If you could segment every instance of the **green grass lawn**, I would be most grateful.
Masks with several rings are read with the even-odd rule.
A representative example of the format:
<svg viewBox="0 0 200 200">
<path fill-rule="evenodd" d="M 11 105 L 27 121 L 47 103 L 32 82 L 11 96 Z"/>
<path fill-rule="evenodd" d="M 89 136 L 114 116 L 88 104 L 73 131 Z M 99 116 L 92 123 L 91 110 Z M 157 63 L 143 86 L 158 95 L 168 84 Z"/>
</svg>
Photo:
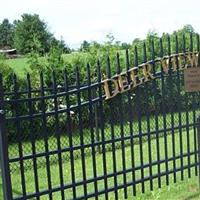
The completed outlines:
<svg viewBox="0 0 200 200">
<path fill-rule="evenodd" d="M 14 59 L 7 59 L 6 61 L 9 65 L 10 66 L 12 67 L 14 71 L 19 77 L 23 77 L 25 74 L 26 70 L 28 70 L 29 69 L 27 61 L 29 60 L 26 58 L 16 58 Z"/>
<path fill-rule="evenodd" d="M 181 182 L 180 175 L 181 172 L 177 172 L 177 183 L 173 184 L 173 174 L 169 174 L 170 182 L 169 186 L 166 186 L 165 176 L 161 177 L 163 189 L 158 189 L 158 179 L 153 180 L 154 191 L 149 191 L 149 181 L 145 181 L 146 194 L 141 194 L 141 183 L 137 184 L 137 195 L 134 199 L 198 199 L 198 178 L 194 176 L 194 168 L 191 168 L 192 179 L 188 180 L 188 172 L 187 168 L 184 172 L 185 180 Z M 183 141 L 183 153 L 188 152 L 188 144 L 190 144 L 190 152 L 194 151 L 194 133 L 192 127 L 188 133 L 184 127 L 180 133 L 178 128 L 175 131 L 175 142 L 176 156 L 180 155 L 180 135 L 182 135 Z M 126 169 L 132 169 L 131 157 L 134 157 L 136 167 L 137 166 L 141 166 L 140 149 L 137 141 L 134 141 L 134 155 L 131 155 L 130 139 L 125 139 Z M 144 157 L 143 159 L 144 163 L 149 163 L 149 144 L 151 147 L 151 151 L 152 161 L 157 161 L 157 151 L 156 140 L 152 138 L 150 143 L 146 142 L 147 137 L 145 135 L 142 148 Z M 34 179 L 34 174 L 32 168 L 32 160 L 28 160 L 24 161 L 25 171 L 25 177 L 27 184 L 26 192 L 31 193 L 35 192 Z M 20 172 L 17 169 L 20 163 L 13 163 L 10 165 L 13 170 L 12 175 L 13 195 L 16 197 L 22 193 Z M 39 186 L 41 191 L 48 188 L 44 156 L 37 159 L 38 166 Z M 51 166 L 52 188 L 60 185 L 58 161 L 58 156 L 55 154 L 50 157 Z M 71 166 L 69 160 L 69 152 L 62 153 L 64 177 L 65 184 L 71 184 Z M 76 181 L 82 181 L 83 177 L 81 168 L 82 166 L 82 162 L 80 158 L 81 150 L 78 149 L 74 151 L 74 156 L 78 156 L 75 162 L 75 171 Z M 92 152 L 91 148 L 86 148 L 84 152 L 90 155 L 85 157 L 87 178 L 93 178 L 93 163 L 91 153 Z M 106 154 L 107 166 L 107 172 L 113 174 L 113 163 L 112 144 L 108 143 L 105 147 L 107 150 Z M 115 143 L 116 148 L 115 152 L 117 160 L 117 171 L 122 171 L 122 156 L 121 141 Z M 103 175 L 103 153 L 96 153 L 97 173 L 99 177 Z M 167 140 L 168 157 L 173 158 L 172 149 L 172 132 L 168 131 Z M 23 155 L 32 154 L 32 147 L 30 142 L 23 142 Z M 16 143 L 9 146 L 9 151 L 10 157 L 18 156 L 18 147 Z M 165 158 L 164 150 L 165 146 L 163 136 L 159 138 L 160 155 L 161 159 Z M 57 150 L 57 142 L 55 137 L 51 136 L 48 140 L 50 150 Z M 36 149 L 37 153 L 44 152 L 44 140 L 36 140 Z M 91 142 L 90 133 L 88 129 L 84 129 L 84 144 L 90 144 Z M 63 135 L 61 138 L 61 146 L 64 148 L 69 146 L 69 139 L 67 135 Z M 111 139 L 110 129 L 110 125 L 106 123 L 105 130 L 105 139 L 107 140 Z M 65 199 L 73 199 L 73 194 L 71 189 L 67 189 L 65 192 Z M 143 133 L 147 133 L 147 123 L 144 116 L 141 123 Z M 77 132 L 73 137 L 73 145 L 77 145 L 80 144 L 80 138 Z M 155 117 L 150 117 L 150 127 L 151 131 L 155 130 Z M 124 124 L 124 131 L 126 137 L 130 135 L 129 122 L 128 124 Z M 115 136 L 120 138 L 120 128 L 118 124 L 114 126 Z M 171 114 L 166 114 L 167 128 L 171 128 Z M 161 115 L 158 118 L 158 129 L 163 129 L 163 119 Z M 178 113 L 174 113 L 174 123 L 175 127 L 179 125 L 179 120 Z M 94 192 L 94 183 L 87 184 L 88 193 Z M 78 196 L 83 196 L 83 186 L 79 186 L 76 188 Z M 128 183 L 132 183 L 132 172 L 125 173 Z M 136 120 L 133 124 L 133 129 L 135 134 L 138 134 L 139 128 Z M 181 115 L 181 119 L 182 125 L 186 124 L 186 113 L 184 111 Z M 99 190 L 104 189 L 104 179 L 98 181 L 98 186 Z M 118 185 L 123 185 L 123 175 L 119 175 L 117 178 Z M 135 170 L 136 181 L 141 178 L 141 170 Z M 133 199 L 132 192 L 132 186 L 127 188 L 129 199 Z M 107 180 L 109 187 L 114 186 L 113 176 Z M 55 200 L 61 199 L 60 193 L 58 192 L 53 194 Z M 193 123 L 193 113 L 189 111 L 189 123 Z M 157 175 L 157 165 L 153 165 L 152 170 L 153 174 Z M 124 199 L 123 190 L 119 190 L 119 199 Z M 168 161 L 169 170 L 173 170 L 173 165 L 172 161 Z M 161 172 L 165 172 L 165 163 L 160 164 Z M 188 158 L 186 155 L 183 159 L 184 165 L 188 165 Z M 176 159 L 176 168 L 180 168 L 180 159 Z M 150 168 L 145 167 L 144 172 L 148 177 Z M 114 193 L 110 191 L 109 195 L 110 199 L 115 199 Z M 194 154 L 190 158 L 191 163 L 194 163 Z M 40 199 L 49 199 L 49 197 L 44 195 Z M 99 199 L 106 199 L 103 195 Z M 188 136 L 190 141 L 187 141 Z"/>
<path fill-rule="evenodd" d="M 26 57 L 21 57 L 23 58 L 19 58 L 7 59 L 6 61 L 8 65 L 12 67 L 14 71 L 18 76 L 22 78 L 23 77 L 27 74 L 25 73 L 28 72 L 30 70 L 28 62 L 28 58 Z M 72 60 L 76 57 L 78 56 L 76 55 L 80 55 L 84 57 L 86 53 L 75 52 L 75 53 L 68 54 L 64 54 L 62 55 L 63 59 L 69 63 L 72 63 Z M 46 57 L 44 57 L 39 58 L 45 62 Z"/>
<path fill-rule="evenodd" d="M 136 199 L 186 199 L 194 196 L 193 200 L 195 199 L 198 194 L 198 178 L 194 176 L 194 168 L 191 168 L 192 178 L 191 180 L 187 180 L 188 174 L 188 170 L 184 170 L 184 177 L 187 179 L 183 182 L 180 182 L 180 172 L 177 173 L 177 183 L 173 185 L 173 174 L 169 175 L 170 180 L 170 184 L 168 187 L 164 186 L 166 183 L 164 175 L 161 179 L 164 189 L 157 189 L 158 186 L 157 179 L 153 180 L 154 189 L 151 193 L 149 190 L 149 181 L 145 182 L 146 193 L 144 194 L 141 193 L 141 183 L 137 184 L 137 194 Z M 149 163 L 148 152 L 148 145 L 151 145 L 152 150 L 151 151 L 152 161 L 156 161 L 157 157 L 156 140 L 152 139 L 150 143 L 146 142 L 143 142 L 143 149 L 144 163 Z M 16 197 L 21 193 L 21 182 L 20 175 L 19 171 L 15 171 L 12 175 L 13 192 Z M 187 134 L 191 135 L 189 143 L 191 148 L 190 151 L 194 151 L 194 135 L 192 129 L 189 133 L 185 132 L 182 132 L 183 142 L 183 153 L 187 153 Z M 59 173 L 59 168 L 57 164 L 55 164 L 50 166 L 52 179 L 52 186 L 55 187 L 60 184 Z M 25 176 L 27 183 L 27 192 L 30 193 L 34 192 L 34 175 L 32 170 L 28 170 L 25 172 Z M 38 169 L 39 180 L 40 190 L 48 188 L 47 181 L 46 171 L 43 167 Z M 63 162 L 64 178 L 64 182 L 70 184 L 71 182 L 71 168 L 69 162 Z M 86 166 L 86 170 L 87 178 L 93 178 L 93 173 L 92 156 L 85 157 Z M 82 163 L 80 158 L 75 161 L 75 171 L 76 181 L 82 181 L 82 169 L 81 171 Z M 103 175 L 103 167 L 102 154 L 96 154 L 97 172 L 98 176 Z M 108 173 L 113 173 L 113 159 L 112 152 L 106 152 L 107 168 Z M 135 166 L 141 166 L 140 159 L 140 149 L 138 144 L 134 144 L 134 150 Z M 125 148 L 126 160 L 126 169 L 132 169 L 131 158 L 131 146 Z M 115 150 L 117 161 L 117 171 L 122 171 L 122 149 Z M 172 136 L 169 132 L 167 137 L 168 141 L 167 145 L 168 151 L 168 157 L 171 158 L 173 157 L 172 152 Z M 166 157 L 165 156 L 164 150 L 165 146 L 164 141 L 164 137 L 160 137 L 159 140 L 160 153 L 161 159 Z M 180 134 L 176 132 L 175 136 L 176 146 L 176 155 L 178 156 L 180 153 L 180 146 L 178 145 L 180 141 Z M 65 191 L 66 199 L 73 199 L 72 192 L 73 190 L 69 189 Z M 92 193 L 94 190 L 94 183 L 87 184 L 88 193 Z M 83 196 L 83 187 L 79 185 L 76 189 L 78 195 Z M 132 183 L 132 174 L 133 173 L 129 172 L 125 174 L 128 182 Z M 104 179 L 98 181 L 98 186 L 99 190 L 104 189 Z M 119 175 L 117 178 L 118 185 L 123 184 L 123 175 Z M 109 187 L 114 186 L 113 176 L 107 180 Z M 135 171 L 136 180 L 140 179 L 141 175 L 140 169 Z M 61 199 L 59 191 L 53 194 L 55 200 Z M 133 199 L 132 194 L 132 187 L 128 187 L 129 199 Z M 124 199 L 123 190 L 119 190 L 119 199 Z M 144 169 L 145 176 L 149 176 L 149 166 Z M 188 165 L 188 156 L 183 157 L 184 165 Z M 155 164 L 152 168 L 153 174 L 157 174 L 157 167 Z M 169 166 L 169 170 L 173 170 L 173 165 L 172 161 L 167 162 Z M 176 159 L 176 168 L 180 168 L 180 159 Z M 161 172 L 165 172 L 165 163 L 161 163 Z M 112 191 L 109 195 L 110 199 L 114 199 L 114 194 Z M 194 161 L 194 155 L 189 157 L 192 164 Z M 41 199 L 48 199 L 48 196 L 43 195 Z M 105 198 L 103 195 L 99 198 L 103 200 Z M 50 156 L 50 159 L 53 159 L 53 156 Z M 198 195 L 197 200 L 199 197 Z"/>
<path fill-rule="evenodd" d="M 54 151 L 52 150 L 57 150 L 57 140 L 56 138 L 53 134 L 52 136 L 48 138 L 49 150 Z M 11 144 L 9 147 L 9 154 L 10 158 L 17 157 L 18 155 L 18 144 Z M 32 146 L 30 142 L 28 141 L 23 141 L 23 151 L 24 155 L 27 155 L 32 154 Z M 36 140 L 36 152 L 44 152 L 45 150 L 45 146 L 44 139 L 38 139 L 40 140 Z M 83 130 L 84 140 L 84 144 L 91 144 L 91 134 L 89 129 L 85 129 Z M 61 137 L 61 148 L 69 147 L 69 137 L 65 134 L 64 133 Z M 112 139 L 111 134 L 111 129 L 109 124 L 106 124 L 105 127 L 104 132 L 105 140 L 110 140 Z M 73 132 L 73 146 L 79 145 L 80 143 L 80 139 L 79 132 Z M 130 136 L 130 129 L 129 122 L 127 122 L 123 124 L 124 130 L 124 135 L 126 136 Z M 149 120 L 150 125 L 150 129 L 151 131 L 155 131 L 156 130 L 155 121 L 155 117 L 151 116 Z M 142 132 L 147 134 L 147 122 L 145 116 L 141 121 Z M 121 134 L 120 127 L 118 124 L 114 125 L 114 131 L 115 137 L 121 137 L 120 132 Z M 166 118 L 166 128 L 170 129 L 171 127 L 171 115 L 167 113 Z M 134 134 L 139 132 L 138 120 L 134 121 L 132 126 L 133 130 Z M 162 129 L 163 127 L 163 119 L 162 115 L 158 115 L 158 130 Z M 177 127 L 178 127 L 179 123 L 179 120 L 178 113 L 173 113 L 174 119 L 174 127 Z M 186 124 L 186 112 L 182 112 L 181 117 L 182 125 Z M 190 112 L 188 112 L 189 123 L 191 123 L 195 120 L 193 118 L 193 114 L 190 110 Z M 78 158 L 80 157 L 80 153 L 79 151 L 75 151 L 74 153 L 74 157 Z M 86 148 L 85 153 L 90 155 L 91 153 L 91 148 Z M 11 166 L 11 170 L 13 167 L 13 169 L 17 168 L 18 163 L 13 163 Z M 28 162 L 24 165 L 28 168 L 32 167 L 32 163 Z M 110 142 L 106 147 L 108 151 L 111 150 L 112 146 Z M 125 140 L 125 145 L 128 146 L 130 145 L 130 140 L 128 139 L 129 140 Z M 65 159 L 68 160 L 70 156 L 69 157 L 69 153 L 65 153 Z M 117 143 L 116 144 L 116 148 L 121 148 L 120 142 L 119 142 Z M 147 136 L 143 136 L 143 140 L 147 140 Z M 138 142 L 138 138 L 137 138 L 133 141 L 136 143 Z M 101 133 L 99 136 L 99 140 L 101 141 Z M 46 164 L 43 162 L 41 162 L 41 164 Z M 176 128 L 176 132 L 179 130 Z M 52 130 L 53 133 L 56 130 Z M 197 113 L 200 111 L 196 111 Z M 154 135 L 151 136 L 155 136 L 155 133 Z M 53 163 L 53 158 L 52 161 Z"/>
</svg>

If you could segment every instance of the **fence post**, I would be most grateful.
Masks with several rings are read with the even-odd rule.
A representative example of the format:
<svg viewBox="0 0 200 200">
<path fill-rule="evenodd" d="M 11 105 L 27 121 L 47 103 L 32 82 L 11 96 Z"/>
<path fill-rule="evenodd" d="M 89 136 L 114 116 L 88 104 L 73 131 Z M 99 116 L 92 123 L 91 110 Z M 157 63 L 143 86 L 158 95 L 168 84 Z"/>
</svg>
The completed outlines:
<svg viewBox="0 0 200 200">
<path fill-rule="evenodd" d="M 198 175 L 199 179 L 199 191 L 200 189 L 200 116 L 198 116 L 197 121 L 197 134 L 198 148 L 198 159 L 199 165 L 198 163 L 199 169 Z"/>
<path fill-rule="evenodd" d="M 9 164 L 8 149 L 8 143 L 7 136 L 5 130 L 5 119 L 4 106 L 4 102 L 3 85 L 2 76 L 0 73 L 0 161 L 1 169 L 2 181 L 4 197 L 4 200 L 12 200 L 12 190 L 11 181 Z"/>
</svg>

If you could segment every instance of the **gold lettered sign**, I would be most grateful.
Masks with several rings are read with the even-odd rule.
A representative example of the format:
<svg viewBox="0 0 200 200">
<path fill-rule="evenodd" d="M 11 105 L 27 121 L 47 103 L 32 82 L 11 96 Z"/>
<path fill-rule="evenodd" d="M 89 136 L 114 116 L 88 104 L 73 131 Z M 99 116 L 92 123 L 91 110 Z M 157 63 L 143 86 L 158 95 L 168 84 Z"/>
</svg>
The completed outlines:
<svg viewBox="0 0 200 200">
<path fill-rule="evenodd" d="M 196 92 L 200 91 L 200 67 L 191 67 L 193 68 L 188 68 L 184 70 L 184 81 L 185 91 L 188 92 Z"/>
<path fill-rule="evenodd" d="M 102 81 L 104 90 L 105 98 L 107 100 L 112 98 L 116 96 L 117 94 L 122 93 L 135 88 L 140 85 L 156 78 L 155 73 L 153 74 L 154 62 L 147 62 L 141 64 L 138 66 L 132 66 L 128 71 L 117 74 Z M 180 53 L 162 57 L 154 60 L 162 66 L 162 70 L 164 74 L 168 75 L 169 68 L 172 66 L 173 73 L 178 70 L 180 71 L 185 70 L 185 90 L 188 92 L 200 91 L 200 68 L 198 67 L 198 63 L 200 52 L 187 52 L 183 53 Z"/>
</svg>

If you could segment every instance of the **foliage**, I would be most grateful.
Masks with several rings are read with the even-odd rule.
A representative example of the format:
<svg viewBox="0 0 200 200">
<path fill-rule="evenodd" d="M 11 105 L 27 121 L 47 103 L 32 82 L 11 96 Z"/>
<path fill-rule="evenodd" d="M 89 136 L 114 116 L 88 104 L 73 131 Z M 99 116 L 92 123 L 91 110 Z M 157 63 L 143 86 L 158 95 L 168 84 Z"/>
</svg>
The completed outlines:
<svg viewBox="0 0 200 200">
<path fill-rule="evenodd" d="M 51 78 L 53 71 L 55 72 L 57 76 L 57 80 L 59 81 L 60 80 L 60 76 L 62 76 L 62 74 L 61 72 L 64 67 L 64 61 L 62 57 L 63 49 L 58 45 L 56 46 L 52 46 L 50 49 L 49 53 L 47 54 L 46 61 L 45 69 L 44 71 L 46 83 L 49 87 L 50 86 L 52 82 L 52 78 Z"/>
<path fill-rule="evenodd" d="M 44 70 L 44 64 L 41 60 L 39 54 L 36 52 L 32 52 L 30 53 L 29 53 L 27 57 L 28 57 L 27 65 L 28 63 L 30 70 L 31 71 L 27 71 L 31 76 L 32 83 L 32 87 L 39 87 L 39 73 Z"/>
<path fill-rule="evenodd" d="M 16 23 L 14 38 L 14 44 L 17 49 L 20 53 L 24 54 L 28 53 L 32 51 L 35 51 L 39 53 L 43 53 L 49 50 L 49 45 L 50 33 L 48 32 L 46 23 L 39 18 L 39 15 L 33 14 L 35 15 L 27 14 L 23 14 L 22 16 L 22 20 L 18 20 Z"/>
<path fill-rule="evenodd" d="M 49 32 L 47 25 L 47 23 L 40 19 L 39 15 L 35 14 L 23 14 L 21 20 L 16 20 L 12 23 L 10 23 L 8 19 L 4 19 L 0 25 L 0 48 L 16 48 L 19 53 L 23 54 L 27 54 L 33 51 L 36 52 L 41 55 L 42 54 L 49 52 L 50 48 L 53 46 L 58 46 L 62 49 L 64 53 L 70 53 L 71 51 L 69 47 L 67 46 L 62 38 L 59 40 L 54 37 L 52 33 Z"/>
<path fill-rule="evenodd" d="M 90 43 L 87 41 L 85 39 L 81 45 L 80 50 L 82 52 L 88 52 L 88 51 L 90 47 Z"/>
<path fill-rule="evenodd" d="M 6 59 L 5 55 L 1 54 L 0 55 L 0 73 L 2 74 L 3 78 L 4 85 L 5 89 L 10 90 L 10 88 L 12 84 L 12 77 L 13 73 L 14 73 L 12 68 L 6 63 Z"/>
<path fill-rule="evenodd" d="M 13 47 L 13 25 L 10 23 L 8 19 L 4 19 L 0 25 L 0 48 L 9 48 Z"/>
<path fill-rule="evenodd" d="M 65 54 L 71 53 L 71 49 L 67 46 L 62 38 L 62 36 L 60 40 L 57 40 L 55 37 L 51 36 L 50 43 L 50 51 L 52 47 L 55 47 L 60 49 L 61 51 L 62 49 L 62 53 L 67 53 Z"/>
<path fill-rule="evenodd" d="M 86 67 L 88 63 L 91 71 L 91 82 L 97 82 L 97 60 L 99 60 L 103 80 L 107 76 L 108 56 L 110 60 L 111 75 L 113 76 L 121 71 L 126 70 L 126 55 L 121 42 L 115 40 L 113 35 L 109 34 L 103 44 L 100 44 L 95 41 L 91 42 L 78 52 L 74 52 L 69 55 L 63 55 L 64 50 L 62 45 L 55 40 L 51 40 L 49 52 L 43 58 L 38 51 L 41 47 L 40 42 L 36 37 L 34 40 L 34 46 L 37 47 L 28 54 L 28 65 L 30 69 L 27 70 L 31 76 L 32 85 L 35 89 L 39 87 L 39 73 L 43 71 L 45 78 L 45 87 L 52 88 L 52 76 L 53 70 L 56 75 L 56 82 L 60 87 L 64 86 L 63 73 L 62 69 L 66 68 L 67 72 L 69 86 L 72 87 L 76 86 L 77 82 L 76 77 L 76 69 L 79 68 L 80 80 L 82 85 L 87 84 L 87 72 Z M 190 26 L 187 26 L 171 34 L 171 49 L 169 49 L 169 34 L 163 33 L 161 39 L 155 31 L 149 31 L 145 39 L 136 38 L 130 46 L 129 55 L 130 55 L 129 62 L 131 67 L 132 67 L 152 59 L 153 56 L 158 57 L 174 53 L 177 51 L 176 36 L 179 38 L 178 49 L 181 52 L 191 49 L 191 37 L 196 38 L 195 33 Z M 148 108 L 152 114 L 157 109 L 160 113 L 162 110 L 162 86 L 160 81 L 157 82 L 151 82 L 147 85 L 142 85 L 139 89 L 134 91 L 130 101 L 134 104 L 133 112 L 137 113 L 140 109 L 141 115 L 145 115 L 147 103 L 146 103 L 144 98 L 141 98 L 140 105 L 136 103 L 136 96 L 139 95 L 142 97 L 148 94 L 150 104 Z M 176 99 L 176 94 L 180 91 L 178 87 L 179 81 L 174 77 L 170 76 L 165 78 L 165 85 L 166 89 L 165 94 L 165 98 L 167 103 L 165 109 L 166 113 L 172 110 L 177 111 L 178 109 L 183 110 L 185 106 L 184 98 L 185 94 L 184 92 L 180 94 L 180 99 Z M 82 111 L 84 124 L 87 126 L 88 120 L 87 110 L 85 107 Z M 80 94 L 83 101 L 87 100 L 88 95 L 87 91 Z M 74 106 L 77 102 L 77 98 L 75 94 L 70 100 Z M 46 109 L 52 108 L 52 102 L 46 100 Z M 120 65 L 120 70 L 117 70 L 116 57 L 117 52 Z M 105 112 L 108 117 L 110 112 L 109 106 L 105 104 Z M 188 97 L 188 108 L 191 109 L 192 105 L 192 98 Z M 117 98 L 111 102 L 118 107 L 118 103 Z M 20 80 L 20 85 L 26 87 L 25 80 L 24 82 Z M 160 69 L 160 65 L 156 63 L 156 71 Z M 154 100 L 155 94 L 157 98 L 157 102 L 155 106 Z M 197 46 L 194 41 L 193 49 L 197 49 Z M 186 37 L 186 44 L 184 44 L 182 38 Z M 175 102 L 179 107 L 173 105 L 169 102 Z M 161 42 L 162 40 L 163 52 L 161 50 L 160 40 Z M 61 104 L 64 104 L 65 98 L 61 99 Z M 129 108 L 125 106 L 126 113 L 128 113 Z M 50 120 L 48 126 L 51 127 L 52 123 Z M 125 121 L 129 115 L 125 115 L 124 117 Z M 155 55 L 153 55 L 152 50 L 154 47 Z M 116 112 L 116 117 L 119 113 L 121 112 Z M 116 119 L 115 123 L 120 123 Z M 108 120 L 106 116 L 104 120 Z"/>
</svg>

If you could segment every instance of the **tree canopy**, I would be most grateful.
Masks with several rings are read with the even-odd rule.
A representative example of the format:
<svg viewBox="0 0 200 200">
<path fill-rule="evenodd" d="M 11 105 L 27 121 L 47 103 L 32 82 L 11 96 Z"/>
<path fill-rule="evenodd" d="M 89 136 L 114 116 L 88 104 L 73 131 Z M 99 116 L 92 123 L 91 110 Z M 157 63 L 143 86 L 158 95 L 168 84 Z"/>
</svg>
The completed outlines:
<svg viewBox="0 0 200 200">
<path fill-rule="evenodd" d="M 23 54 L 28 53 L 32 51 L 35 51 L 41 53 L 48 51 L 50 46 L 49 42 L 50 42 L 51 35 L 48 30 L 47 27 L 46 23 L 39 18 L 39 15 L 35 14 L 33 15 L 27 14 L 23 14 L 22 16 L 22 20 L 18 20 L 16 23 L 14 38 L 14 44 L 18 51 Z"/>
<path fill-rule="evenodd" d="M 16 48 L 19 53 L 22 54 L 26 54 L 32 52 L 36 52 L 40 54 L 48 53 L 52 47 L 59 47 L 62 51 L 66 53 L 70 53 L 70 50 L 65 43 L 63 39 L 59 40 L 57 40 L 49 30 L 46 22 L 40 19 L 39 15 L 35 14 L 24 14 L 21 16 L 21 20 L 16 20 L 12 23 L 10 23 L 8 19 L 4 19 L 0 25 L 0 48 Z"/>
<path fill-rule="evenodd" d="M 0 25 L 0 48 L 9 48 L 13 47 L 13 26 L 9 21 L 8 19 L 4 19 Z"/>
<path fill-rule="evenodd" d="M 61 53 L 71 53 L 72 50 L 67 46 L 62 38 L 59 40 L 55 38 L 53 34 L 49 31 L 47 23 L 41 19 L 38 14 L 23 14 L 20 20 L 16 20 L 11 24 L 8 19 L 4 19 L 0 25 L 0 48 L 16 48 L 18 53 L 23 54 L 28 54 L 34 52 L 40 55 L 48 54 L 53 48 L 61 50 L 57 51 Z M 143 45 L 145 43 L 148 45 L 153 38 L 155 45 L 155 49 L 158 50 L 160 37 L 155 30 L 150 30 L 147 34 L 145 39 L 138 38 L 134 39 L 131 43 L 126 43 L 118 40 L 116 41 L 113 33 L 107 34 L 105 38 L 105 42 L 99 43 L 96 41 L 90 41 L 84 40 L 77 51 L 86 53 L 88 58 L 89 62 L 94 63 L 96 59 L 104 57 L 109 54 L 110 56 L 114 58 L 114 54 L 118 51 L 126 49 L 134 50 L 136 45 L 138 49 L 138 52 L 142 51 Z M 186 24 L 183 28 L 175 31 L 171 34 L 172 40 L 175 40 L 176 35 L 180 38 L 186 37 L 186 41 L 189 42 L 190 34 L 196 34 L 194 29 L 191 24 Z M 167 33 L 162 33 L 161 38 L 163 39 L 163 43 L 166 43 L 168 35 Z M 183 40 L 180 40 L 179 45 L 179 50 L 183 50 Z M 138 53 L 139 60 L 143 59 L 142 58 L 142 54 Z M 148 49 L 147 56 L 150 55 L 151 49 Z M 172 43 L 172 49 L 174 49 L 176 43 Z M 167 52 L 167 48 L 164 48 L 165 53 Z"/>
</svg>

